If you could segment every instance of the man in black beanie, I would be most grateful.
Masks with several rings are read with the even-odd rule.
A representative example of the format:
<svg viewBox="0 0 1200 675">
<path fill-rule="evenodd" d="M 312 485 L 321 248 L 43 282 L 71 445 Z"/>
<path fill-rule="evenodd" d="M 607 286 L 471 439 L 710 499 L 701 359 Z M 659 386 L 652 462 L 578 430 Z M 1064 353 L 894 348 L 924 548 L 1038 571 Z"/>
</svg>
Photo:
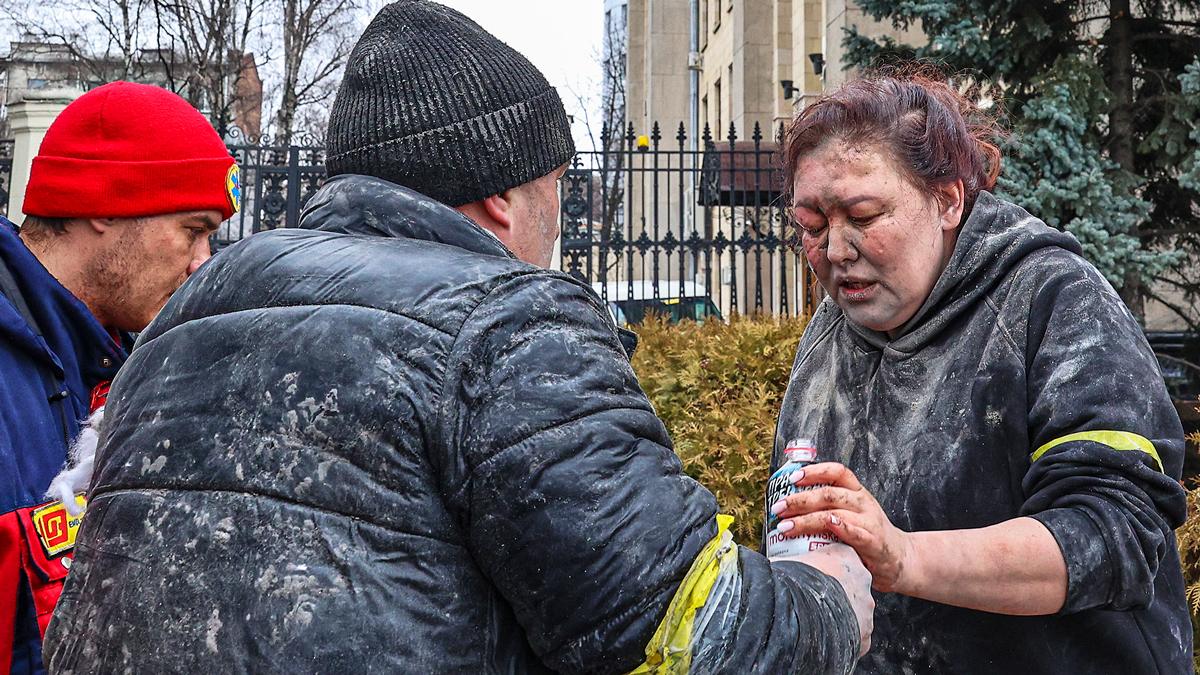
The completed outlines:
<svg viewBox="0 0 1200 675">
<path fill-rule="evenodd" d="M 424 0 L 403 0 L 384 8 L 356 44 L 332 112 L 328 140 L 329 180 L 305 207 L 300 228 L 255 235 L 219 255 L 190 279 L 147 330 L 113 386 L 77 555 L 45 644 L 52 672 L 223 672 L 848 672 L 870 640 L 870 577 L 851 550 L 833 545 L 797 560 L 771 560 L 734 545 L 712 494 L 683 474 L 667 434 L 627 363 L 634 341 L 617 329 L 588 285 L 546 269 L 557 233 L 557 179 L 573 152 L 567 119 L 556 92 L 527 60 L 457 12 Z"/>
</svg>

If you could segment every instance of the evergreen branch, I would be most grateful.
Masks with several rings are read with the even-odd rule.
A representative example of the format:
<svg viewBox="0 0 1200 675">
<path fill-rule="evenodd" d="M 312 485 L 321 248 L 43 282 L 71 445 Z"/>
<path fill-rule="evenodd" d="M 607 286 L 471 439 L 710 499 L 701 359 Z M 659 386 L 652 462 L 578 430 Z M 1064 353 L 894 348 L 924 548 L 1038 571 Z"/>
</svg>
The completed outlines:
<svg viewBox="0 0 1200 675">
<path fill-rule="evenodd" d="M 1138 43 L 1166 41 L 1192 43 L 1198 41 L 1196 36 L 1177 33 L 1158 33 L 1145 32 L 1136 34 L 1131 38 L 1133 42 Z"/>
<path fill-rule="evenodd" d="M 1190 331 L 1196 331 L 1200 328 L 1195 321 L 1177 306 L 1154 292 L 1149 286 L 1143 286 L 1141 292 L 1147 297 L 1161 304 L 1184 321 L 1188 326 Z"/>
<path fill-rule="evenodd" d="M 1194 28 L 1200 28 L 1200 22 L 1199 22 L 1159 19 L 1159 23 L 1166 25 Z"/>
<path fill-rule="evenodd" d="M 1200 371 L 1200 365 L 1197 364 L 1185 359 L 1171 355 L 1165 354 L 1158 352 L 1154 352 L 1156 357 L 1178 363 L 1195 370 Z"/>
<path fill-rule="evenodd" d="M 1177 289 L 1184 291 L 1185 295 L 1194 295 L 1200 288 L 1195 285 L 1191 285 L 1162 275 L 1154 275 L 1151 277 L 1155 282 L 1165 284 Z"/>
<path fill-rule="evenodd" d="M 1176 228 L 1138 231 L 1139 238 L 1145 239 L 1162 236 L 1170 236 L 1182 234 L 1187 234 L 1200 233 L 1200 225 L 1189 226 Z"/>
<path fill-rule="evenodd" d="M 1162 103 L 1171 101 L 1179 97 L 1177 94 L 1161 94 L 1139 99 L 1133 102 L 1134 108 L 1147 108 Z M 1159 73 L 1153 72 L 1161 78 Z"/>
</svg>

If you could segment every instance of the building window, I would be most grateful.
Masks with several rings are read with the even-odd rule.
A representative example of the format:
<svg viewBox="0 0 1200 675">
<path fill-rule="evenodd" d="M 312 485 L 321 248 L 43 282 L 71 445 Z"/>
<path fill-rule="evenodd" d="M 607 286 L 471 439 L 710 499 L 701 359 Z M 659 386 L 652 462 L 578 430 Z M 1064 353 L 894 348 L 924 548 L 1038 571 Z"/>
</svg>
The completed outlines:
<svg viewBox="0 0 1200 675">
<path fill-rule="evenodd" d="M 714 84 L 714 111 L 713 118 L 715 122 L 713 132 L 714 138 L 722 138 L 723 132 L 721 117 L 722 107 L 722 88 L 721 81 L 719 78 Z"/>
<path fill-rule="evenodd" d="M 31 78 L 27 80 L 27 88 L 30 90 L 35 90 L 44 89 L 47 85 L 47 80 L 39 78 Z"/>
<path fill-rule="evenodd" d="M 712 27 L 712 32 L 716 33 L 721 24 L 721 18 L 722 14 L 721 9 L 721 0 L 713 0 L 713 4 L 715 17 Z"/>
<path fill-rule="evenodd" d="M 731 62 L 727 69 L 727 76 L 725 79 L 725 87 L 728 94 L 728 117 L 731 122 L 735 120 L 735 113 L 733 105 L 733 100 L 736 94 L 735 95 L 733 84 L 733 65 Z"/>
<path fill-rule="evenodd" d="M 701 36 L 701 50 L 707 46 L 707 36 L 709 31 L 710 19 L 710 13 L 709 0 L 702 0 L 700 11 L 701 15 L 700 19 L 702 23 L 700 32 Z"/>
<path fill-rule="evenodd" d="M 700 124 L 702 129 L 708 125 L 709 117 L 709 98 L 706 94 L 701 100 L 700 110 L 702 118 Z"/>
</svg>

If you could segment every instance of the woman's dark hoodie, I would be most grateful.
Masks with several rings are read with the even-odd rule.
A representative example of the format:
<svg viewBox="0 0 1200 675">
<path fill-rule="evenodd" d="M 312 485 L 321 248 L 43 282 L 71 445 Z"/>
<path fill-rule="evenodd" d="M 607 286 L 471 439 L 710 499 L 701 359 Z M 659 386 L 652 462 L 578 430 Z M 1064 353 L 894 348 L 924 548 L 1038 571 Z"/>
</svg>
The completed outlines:
<svg viewBox="0 0 1200 675">
<path fill-rule="evenodd" d="M 862 673 L 1190 673 L 1192 633 L 1173 529 L 1186 519 L 1186 495 L 1179 483 L 1184 447 L 1180 422 L 1140 326 L 1102 275 L 1080 256 L 1079 243 L 1070 235 L 1050 228 L 1020 208 L 984 192 L 964 224 L 950 262 L 917 314 L 891 338 L 853 324 L 832 301 L 823 303 L 801 340 L 778 426 L 773 466 L 779 466 L 784 442 L 793 437 L 813 437 L 824 459 L 845 462 L 879 501 L 894 524 L 907 531 L 977 528 L 1028 515 L 1047 526 L 1062 550 L 1069 576 L 1066 604 L 1058 615 L 1038 617 L 999 616 L 891 594 L 879 594 L 872 652 L 858 664 Z"/>
</svg>

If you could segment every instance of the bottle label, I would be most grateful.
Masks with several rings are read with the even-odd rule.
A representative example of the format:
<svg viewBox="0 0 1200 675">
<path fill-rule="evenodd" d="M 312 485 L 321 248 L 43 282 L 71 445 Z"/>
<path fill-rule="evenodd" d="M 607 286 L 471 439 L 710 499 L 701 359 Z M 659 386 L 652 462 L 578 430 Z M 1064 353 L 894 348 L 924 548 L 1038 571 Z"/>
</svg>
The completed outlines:
<svg viewBox="0 0 1200 675">
<path fill-rule="evenodd" d="M 768 557 L 801 555 L 839 541 L 835 536 L 827 532 L 791 537 L 785 537 L 777 528 L 780 519 L 769 510 L 773 504 L 790 494 L 814 489 L 823 485 L 814 485 L 798 488 L 789 480 L 792 474 L 806 466 L 817 462 L 817 450 L 809 439 L 797 439 L 788 442 L 784 450 L 786 462 L 774 472 L 769 479 L 766 508 L 766 518 L 768 530 L 766 545 L 766 553 Z"/>
</svg>

